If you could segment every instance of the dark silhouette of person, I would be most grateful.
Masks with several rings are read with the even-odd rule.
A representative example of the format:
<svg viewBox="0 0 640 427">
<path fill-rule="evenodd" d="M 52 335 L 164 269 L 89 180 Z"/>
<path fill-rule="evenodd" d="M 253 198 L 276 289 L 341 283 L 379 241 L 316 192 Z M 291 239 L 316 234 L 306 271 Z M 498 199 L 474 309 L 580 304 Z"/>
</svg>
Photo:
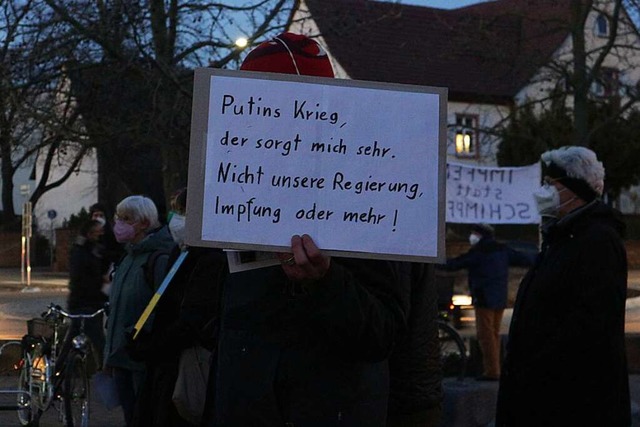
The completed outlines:
<svg viewBox="0 0 640 427">
<path fill-rule="evenodd" d="M 464 254 L 448 260 L 442 268 L 451 271 L 463 269 L 468 269 L 468 282 L 475 312 L 477 338 L 482 353 L 483 367 L 483 373 L 476 379 L 488 381 L 497 381 L 500 376 L 500 349 L 501 345 L 500 330 L 503 314 L 507 305 L 509 266 L 529 267 L 533 260 L 528 256 L 496 241 L 493 227 L 487 224 L 476 224 L 472 226 L 469 238 L 471 246 L 470 250 Z"/>
<path fill-rule="evenodd" d="M 542 250 L 533 266 L 521 282 L 514 307 L 498 399 L 496 426 L 631 426 L 631 414 L 625 340 L 625 306 L 627 286 L 627 259 L 622 237 L 625 227 L 620 214 L 599 200 L 603 192 L 605 173 L 604 168 L 594 152 L 585 147 L 569 146 L 542 153 L 541 159 L 544 184 L 534 195 L 540 214 L 546 219 L 541 228 L 543 240 Z"/>
<path fill-rule="evenodd" d="M 100 221 L 90 220 L 82 225 L 70 252 L 69 263 L 69 292 L 67 304 L 69 312 L 73 314 L 90 314 L 102 308 L 109 298 L 102 292 L 104 277 L 104 249 L 100 242 L 100 238 L 103 232 L 103 226 Z M 85 332 L 90 339 L 97 370 L 102 366 L 105 338 L 103 322 L 103 315 L 90 319 L 85 319 Z M 77 335 L 80 324 L 80 319 L 74 319 L 71 323 L 71 327 L 67 335 L 71 337 Z"/>
</svg>

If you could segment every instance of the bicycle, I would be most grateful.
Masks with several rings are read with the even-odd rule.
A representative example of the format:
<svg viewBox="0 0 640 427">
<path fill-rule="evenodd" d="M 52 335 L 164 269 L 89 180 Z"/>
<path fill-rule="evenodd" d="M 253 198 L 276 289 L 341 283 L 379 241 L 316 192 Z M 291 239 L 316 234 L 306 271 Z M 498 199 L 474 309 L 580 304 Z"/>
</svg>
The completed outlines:
<svg viewBox="0 0 640 427">
<path fill-rule="evenodd" d="M 442 272 L 436 272 L 436 283 L 438 290 L 438 308 L 439 312 L 437 321 L 438 331 L 438 335 L 441 351 L 441 361 L 444 377 L 455 377 L 459 380 L 463 380 L 466 374 L 468 356 L 466 347 L 462 338 L 456 330 L 462 326 L 460 308 L 454 304 L 454 287 L 455 277 L 449 274 Z"/>
<path fill-rule="evenodd" d="M 90 353 L 90 340 L 84 332 L 85 320 L 93 318 L 105 312 L 104 307 L 91 314 L 71 314 L 52 303 L 40 317 L 28 321 L 28 333 L 22 338 L 23 355 L 17 367 L 20 371 L 18 388 L 23 392 L 18 394 L 18 418 L 22 426 L 37 427 L 43 413 L 53 405 L 58 412 L 60 421 L 67 427 L 88 426 L 90 413 L 89 400 L 90 392 L 87 368 L 87 357 Z M 68 323 L 66 319 L 71 320 L 80 319 L 78 333 L 61 343 L 61 339 Z M 69 350 L 65 355 L 61 354 L 62 349 Z"/>
<path fill-rule="evenodd" d="M 468 358 L 466 347 L 462 338 L 456 330 L 448 323 L 448 319 L 445 313 L 441 312 L 437 321 L 438 333 L 438 337 L 440 345 L 442 369 L 445 377 L 456 377 L 460 382 L 465 378 Z"/>
</svg>

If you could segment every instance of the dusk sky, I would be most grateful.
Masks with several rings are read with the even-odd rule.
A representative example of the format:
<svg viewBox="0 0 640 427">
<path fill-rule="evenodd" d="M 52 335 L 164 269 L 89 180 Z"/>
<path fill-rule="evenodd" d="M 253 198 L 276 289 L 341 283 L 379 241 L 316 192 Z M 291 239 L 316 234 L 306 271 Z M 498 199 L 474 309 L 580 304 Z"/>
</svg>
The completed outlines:
<svg viewBox="0 0 640 427">
<path fill-rule="evenodd" d="M 410 4 L 422 6 L 441 8 L 445 9 L 449 9 L 461 7 L 473 4 L 483 2 L 480 0 L 402 0 L 399 2 L 406 4 Z"/>
</svg>

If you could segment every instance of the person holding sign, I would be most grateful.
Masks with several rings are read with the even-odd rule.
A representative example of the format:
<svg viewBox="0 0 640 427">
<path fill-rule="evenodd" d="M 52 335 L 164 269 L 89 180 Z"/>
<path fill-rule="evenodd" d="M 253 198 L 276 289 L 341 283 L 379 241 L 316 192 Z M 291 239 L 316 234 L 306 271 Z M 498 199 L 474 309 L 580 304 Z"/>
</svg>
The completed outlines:
<svg viewBox="0 0 640 427">
<path fill-rule="evenodd" d="M 132 331 L 136 322 L 154 293 L 153 284 L 147 283 L 144 266 L 151 254 L 159 249 L 171 249 L 175 244 L 166 226 L 161 226 L 156 207 L 152 200 L 143 196 L 138 195 L 125 198 L 117 205 L 114 232 L 116 239 L 125 245 L 126 254 L 116 268 L 109 298 L 110 312 L 107 323 L 107 328 L 104 364 L 107 372 L 113 374 L 127 425 L 130 426 L 137 397 L 145 375 L 145 364 L 133 360 L 127 352 L 128 336 Z M 166 261 L 156 263 L 154 274 L 157 278 L 156 283 L 160 283 L 166 271 Z"/>
<path fill-rule="evenodd" d="M 477 379 L 483 381 L 497 381 L 500 376 L 500 329 L 504 310 L 507 305 L 509 266 L 529 267 L 533 261 L 526 255 L 514 250 L 503 244 L 496 241 L 494 228 L 488 224 L 474 224 L 471 229 L 469 240 L 471 247 L 468 252 L 459 256 L 448 260 L 442 269 L 452 271 L 463 269 L 468 269 L 468 281 L 475 313 L 477 337 L 482 354 L 483 372 Z"/>
<path fill-rule="evenodd" d="M 604 186 L 605 170 L 594 152 L 584 147 L 571 146 L 544 152 L 541 157 L 544 185 L 534 195 L 540 214 L 549 218 L 542 226 L 543 246 L 535 264 L 521 282 L 513 312 L 505 362 L 499 390 L 496 426 L 631 426 L 629 388 L 625 344 L 625 305 L 627 285 L 627 265 L 625 248 L 621 239 L 625 227 L 620 214 L 600 201 Z"/>
<path fill-rule="evenodd" d="M 204 426 L 247 426 L 266 425 L 327 426 L 331 425 L 385 427 L 389 377 L 387 359 L 398 335 L 404 331 L 408 301 L 408 290 L 403 289 L 393 262 L 327 257 L 317 246 L 310 235 L 292 236 L 290 252 L 278 254 L 280 265 L 229 274 L 225 281 L 217 359 L 212 365 L 210 386 Z M 315 41 L 300 35 L 285 33 L 258 46 L 244 60 L 241 70 L 333 77 L 332 67 L 326 53 Z"/>
</svg>

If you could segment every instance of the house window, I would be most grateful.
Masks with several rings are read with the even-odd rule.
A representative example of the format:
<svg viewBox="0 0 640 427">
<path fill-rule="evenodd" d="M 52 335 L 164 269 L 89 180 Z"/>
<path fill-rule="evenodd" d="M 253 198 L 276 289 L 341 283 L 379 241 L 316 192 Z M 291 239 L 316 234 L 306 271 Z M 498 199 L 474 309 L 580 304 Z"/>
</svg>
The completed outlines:
<svg viewBox="0 0 640 427">
<path fill-rule="evenodd" d="M 619 94 L 619 71 L 615 69 L 603 67 L 600 71 L 599 76 L 593 84 L 592 91 L 595 96 L 601 98 L 608 98 L 617 97 Z"/>
<path fill-rule="evenodd" d="M 478 152 L 478 134 L 477 130 L 478 126 L 478 115 L 468 115 L 458 114 L 456 116 L 455 141 L 455 152 L 458 157 L 476 157 Z"/>
<path fill-rule="evenodd" d="M 608 19 L 604 14 L 600 14 L 596 19 L 595 24 L 595 32 L 597 36 L 603 37 L 607 37 L 609 34 L 609 23 Z"/>
</svg>

